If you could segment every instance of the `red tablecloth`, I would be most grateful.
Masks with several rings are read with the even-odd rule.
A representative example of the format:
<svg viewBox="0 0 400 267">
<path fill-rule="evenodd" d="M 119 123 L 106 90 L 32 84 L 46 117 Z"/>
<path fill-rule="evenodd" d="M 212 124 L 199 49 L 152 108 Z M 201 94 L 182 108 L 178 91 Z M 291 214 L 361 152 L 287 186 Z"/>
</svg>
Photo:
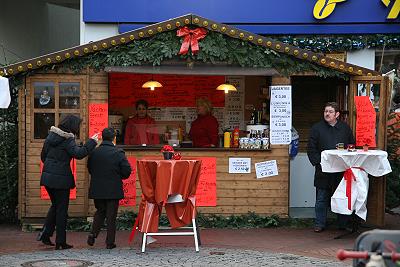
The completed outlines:
<svg viewBox="0 0 400 267">
<path fill-rule="evenodd" d="M 195 194 L 200 174 L 201 160 L 138 160 L 137 165 L 137 170 L 142 192 L 142 200 L 139 207 L 138 222 L 138 226 L 140 231 L 145 233 L 158 231 L 158 226 L 159 218 L 163 206 L 165 206 L 167 216 L 170 222 L 172 228 L 182 227 L 189 224 L 195 216 Z M 174 203 L 167 203 L 168 197 L 176 194 L 181 194 L 184 202 Z"/>
</svg>

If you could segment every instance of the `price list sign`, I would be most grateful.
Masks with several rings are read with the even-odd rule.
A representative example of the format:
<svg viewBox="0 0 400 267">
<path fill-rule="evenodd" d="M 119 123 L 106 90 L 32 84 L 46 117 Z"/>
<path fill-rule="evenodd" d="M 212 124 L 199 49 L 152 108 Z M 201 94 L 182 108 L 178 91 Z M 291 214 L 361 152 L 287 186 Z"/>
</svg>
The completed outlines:
<svg viewBox="0 0 400 267">
<path fill-rule="evenodd" d="M 291 140 L 292 115 L 291 94 L 291 86 L 271 86 L 270 115 L 270 140 L 271 144 L 290 144 Z"/>
</svg>

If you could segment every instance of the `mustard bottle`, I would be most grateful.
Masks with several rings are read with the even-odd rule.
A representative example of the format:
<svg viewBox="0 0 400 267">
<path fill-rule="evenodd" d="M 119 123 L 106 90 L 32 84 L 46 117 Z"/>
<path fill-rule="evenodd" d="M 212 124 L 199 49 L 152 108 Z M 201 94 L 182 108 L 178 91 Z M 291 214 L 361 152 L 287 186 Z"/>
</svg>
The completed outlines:
<svg viewBox="0 0 400 267">
<path fill-rule="evenodd" d="M 231 135 L 230 132 L 224 132 L 224 148 L 230 148 L 231 139 Z"/>
</svg>

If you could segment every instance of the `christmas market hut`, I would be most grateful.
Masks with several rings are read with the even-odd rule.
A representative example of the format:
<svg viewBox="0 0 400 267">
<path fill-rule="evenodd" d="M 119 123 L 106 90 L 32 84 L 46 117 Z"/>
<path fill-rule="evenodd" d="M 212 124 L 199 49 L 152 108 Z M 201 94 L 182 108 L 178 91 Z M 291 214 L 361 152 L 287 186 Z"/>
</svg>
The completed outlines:
<svg viewBox="0 0 400 267">
<path fill-rule="evenodd" d="M 324 102 L 338 101 L 342 118 L 356 131 L 356 110 L 354 98 L 363 94 L 370 97 L 376 112 L 376 147 L 385 151 L 389 79 L 376 71 L 343 62 L 320 53 L 307 50 L 195 15 L 189 14 L 115 36 L 10 65 L 0 71 L 0 75 L 9 78 L 12 92 L 18 92 L 18 136 L 19 162 L 18 216 L 25 223 L 45 217 L 50 201 L 39 184 L 41 168 L 40 152 L 50 127 L 57 124 L 67 114 L 77 114 L 83 121 L 77 140 L 83 142 L 92 134 L 111 124 L 118 132 L 117 143 L 126 153 L 133 168 L 137 159 L 160 155 L 161 145 L 170 143 L 184 157 L 202 158 L 202 173 L 197 193 L 199 210 L 202 214 L 237 215 L 251 213 L 289 217 L 289 202 L 291 185 L 289 181 L 290 163 L 289 149 L 291 125 L 295 127 L 301 137 L 299 149 L 304 151 L 311 124 L 321 119 Z M 218 120 L 221 139 L 219 146 L 206 148 L 191 147 L 187 137 L 191 123 L 196 116 L 196 98 L 207 97 L 213 105 L 214 115 Z M 124 139 L 126 121 L 135 114 L 135 101 L 145 99 L 149 105 L 149 112 L 155 120 L 158 144 L 127 144 Z M 85 159 L 71 163 L 77 186 L 71 194 L 69 217 L 93 217 L 94 206 L 88 195 L 89 176 Z M 377 225 L 384 225 L 385 177 L 372 177 L 370 181 L 368 204 L 368 221 Z M 252 148 L 224 143 L 223 132 L 240 129 L 240 137 L 251 132 L 269 138 L 270 146 Z M 136 210 L 141 196 L 137 175 L 134 171 L 124 185 L 125 197 L 120 210 Z M 286 92 L 279 97 L 288 98 L 286 110 L 272 110 L 272 96 L 280 88 Z M 267 178 L 259 179 L 257 163 L 273 161 L 276 168 Z M 215 89 L 222 84 L 232 84 L 237 91 L 225 93 Z M 141 86 L 148 81 L 157 81 L 162 87 L 145 88 Z M 281 126 L 284 134 L 273 137 L 276 126 Z M 270 125 L 275 117 L 283 115 L 283 122 Z M 312 183 L 301 186 L 313 188 Z"/>
</svg>

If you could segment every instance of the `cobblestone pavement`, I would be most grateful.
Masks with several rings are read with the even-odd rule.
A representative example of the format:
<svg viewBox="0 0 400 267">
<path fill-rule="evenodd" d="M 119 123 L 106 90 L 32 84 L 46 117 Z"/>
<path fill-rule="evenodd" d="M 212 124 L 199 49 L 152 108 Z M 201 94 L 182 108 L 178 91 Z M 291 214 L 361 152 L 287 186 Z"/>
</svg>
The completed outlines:
<svg viewBox="0 0 400 267">
<path fill-rule="evenodd" d="M 337 267 L 342 266 L 351 266 L 349 262 L 342 263 L 337 261 L 327 260 L 290 254 L 263 252 L 251 250 L 226 249 L 222 248 L 201 248 L 200 252 L 196 253 L 193 248 L 179 248 L 151 247 L 143 254 L 136 248 L 118 248 L 111 250 L 94 248 L 92 249 L 76 249 L 60 251 L 39 251 L 28 253 L 9 254 L 0 256 L 0 267 L 27 266 L 87 266 L 89 265 L 74 265 L 73 260 L 81 260 L 93 263 L 89 266 L 97 267 L 114 266 L 112 267 L 127 266 L 209 266 L 277 266 L 281 267 L 286 266 L 295 266 L 299 267 L 312 266 Z"/>
</svg>

